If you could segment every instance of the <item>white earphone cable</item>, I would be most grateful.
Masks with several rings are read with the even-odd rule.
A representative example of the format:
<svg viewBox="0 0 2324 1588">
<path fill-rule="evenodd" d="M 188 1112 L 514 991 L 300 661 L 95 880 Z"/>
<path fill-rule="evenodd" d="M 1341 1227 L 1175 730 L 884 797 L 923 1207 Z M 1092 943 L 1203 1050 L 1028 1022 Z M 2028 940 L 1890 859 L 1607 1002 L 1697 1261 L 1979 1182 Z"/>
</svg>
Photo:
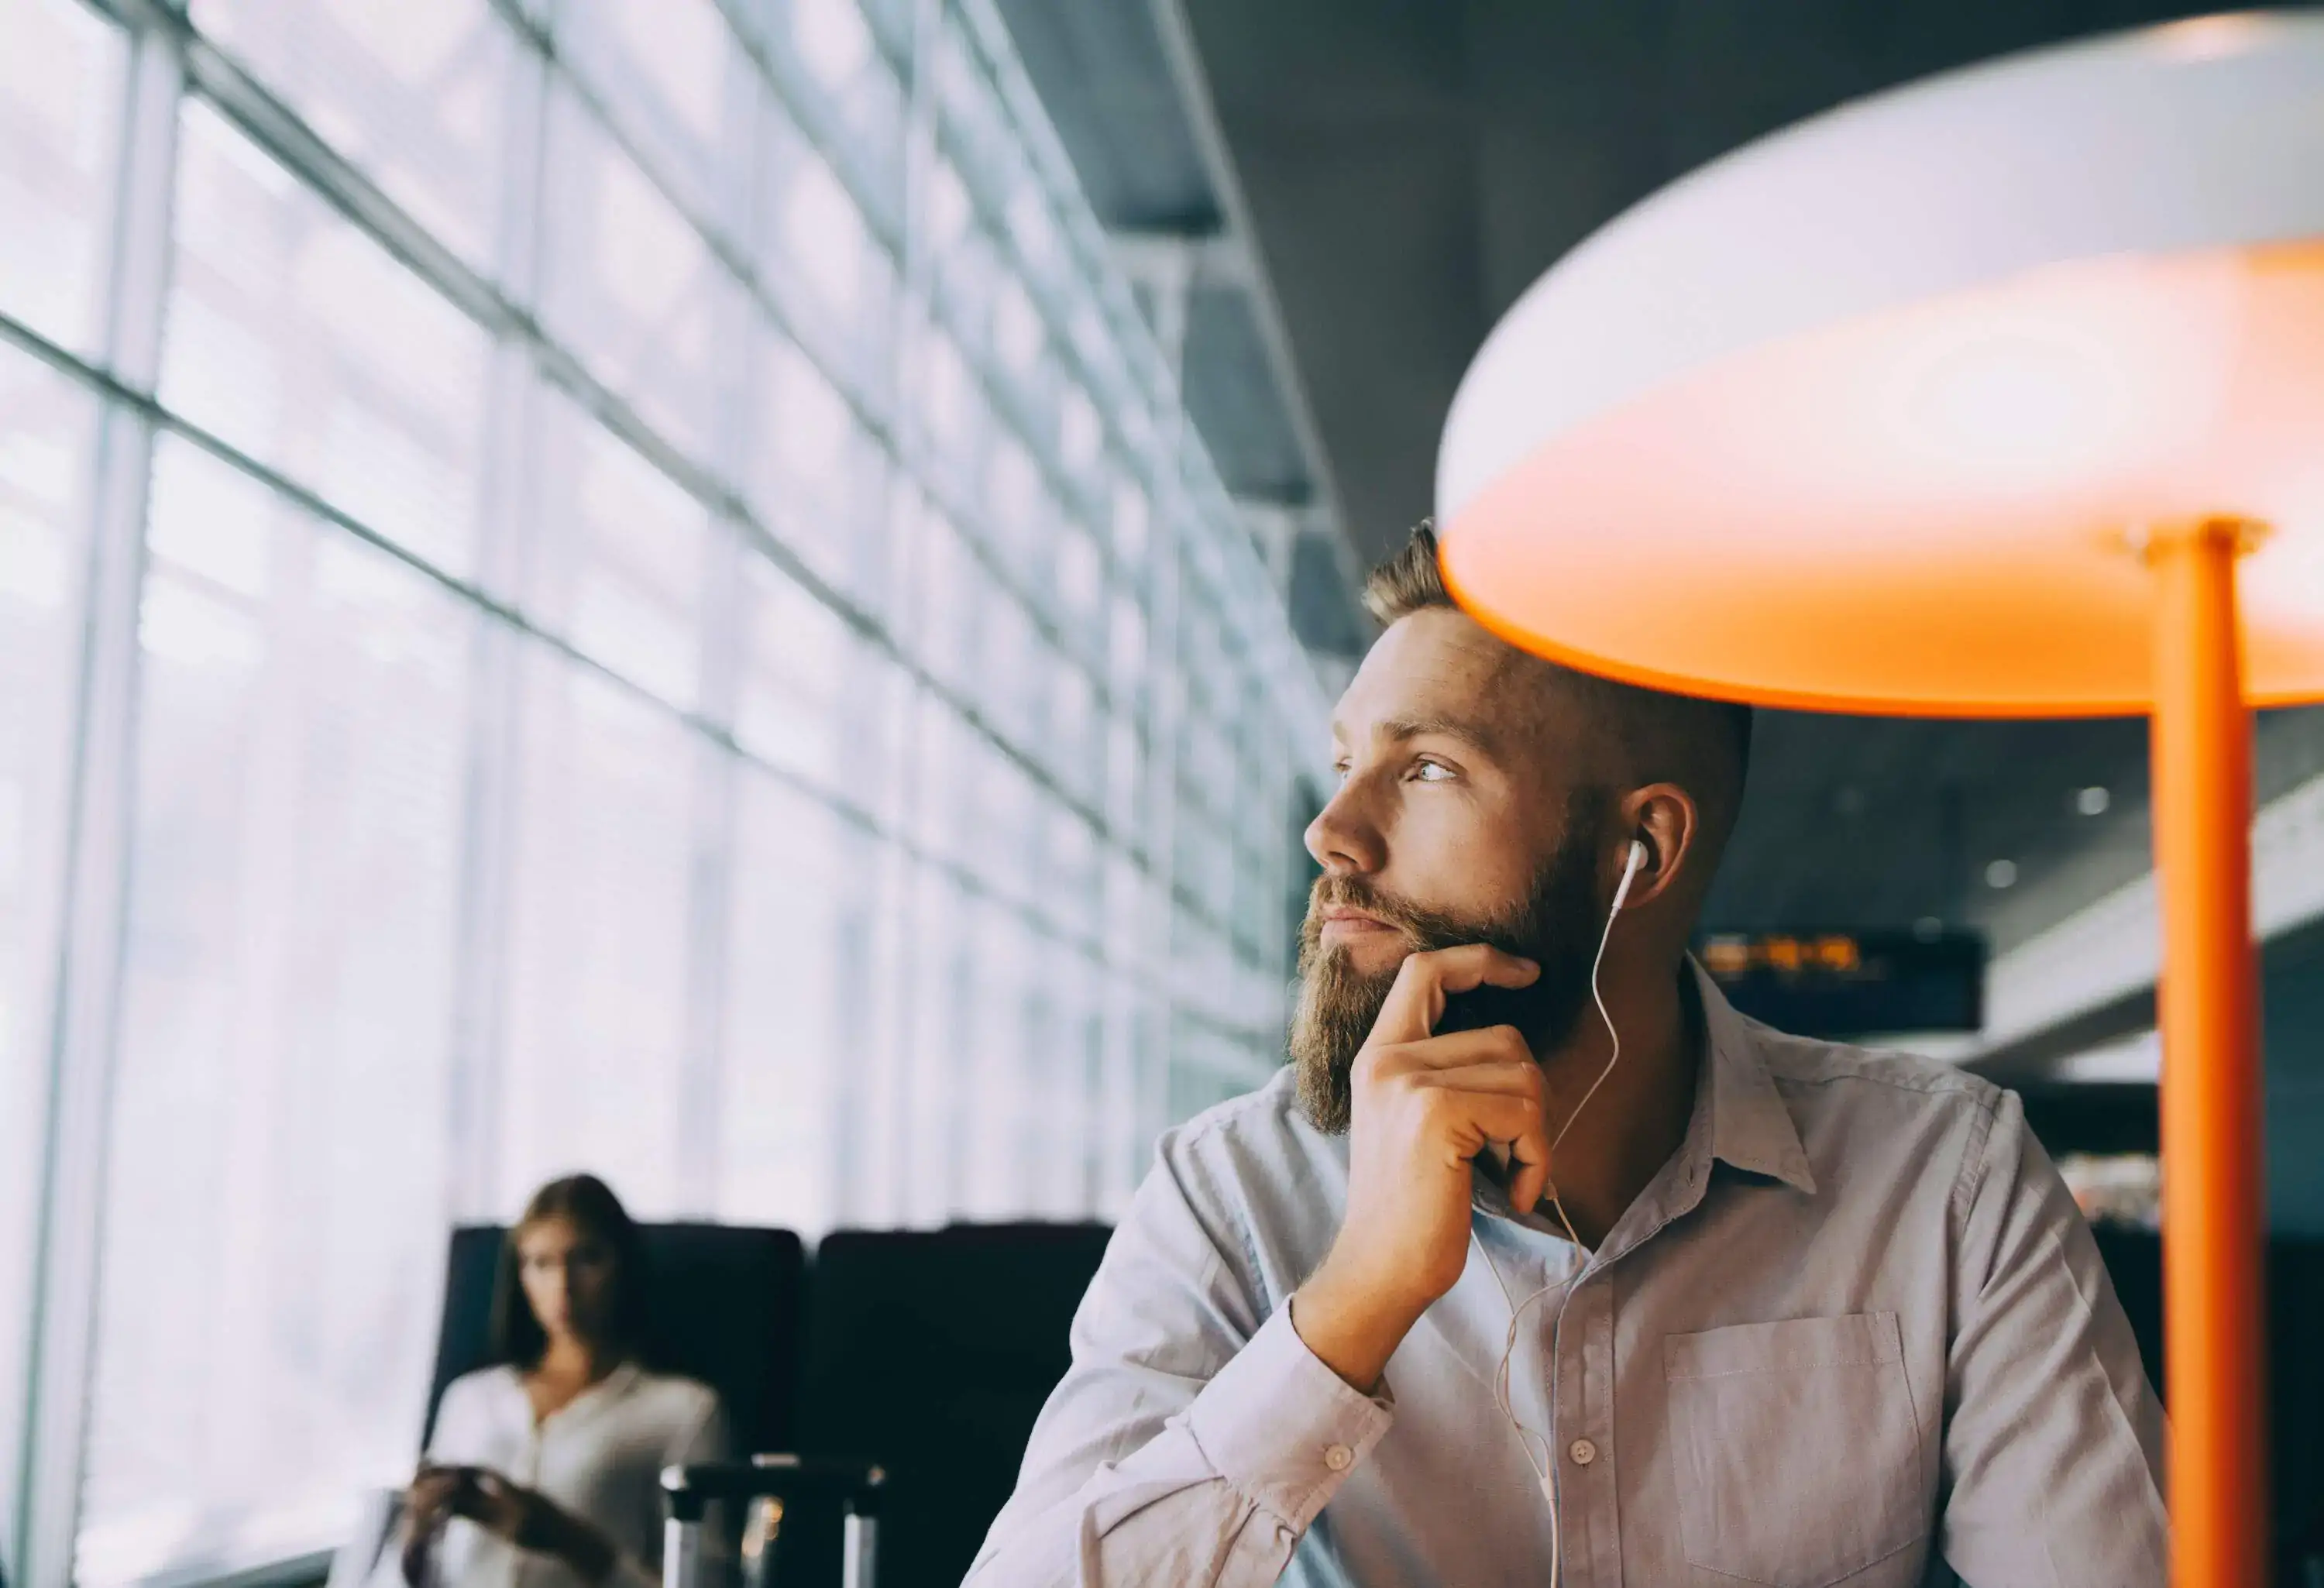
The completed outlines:
<svg viewBox="0 0 2324 1588">
<path fill-rule="evenodd" d="M 1560 1200 L 1554 1178 L 1557 1147 L 1612 1071 L 1620 1056 L 1620 1037 L 1604 1002 L 1599 978 L 1613 924 L 1647 854 L 1644 843 L 1634 838 L 1591 965 L 1590 992 L 1611 1042 L 1610 1057 L 1559 1130 L 1551 1145 L 1553 1177 L 1547 1188 L 1550 1203 L 1576 1256 L 1572 1272 L 1531 1292 L 1521 1304 L 1512 1300 L 1508 1288 L 1472 1229 L 1471 1240 L 1500 1288 L 1511 1314 L 1504 1349 L 1495 1372 L 1496 1404 L 1517 1434 L 1528 1467 L 1536 1473 L 1550 1511 L 1552 1561 L 1549 1588 L 1558 1588 L 1562 1569 L 1562 1543 L 1554 1450 L 1547 1436 L 1527 1429 L 1515 1413 L 1510 1390 L 1511 1365 L 1524 1313 L 1553 1290 L 1571 1286 L 1587 1269 L 1581 1257 L 1582 1244 Z M 1532 1443 L 1538 1438 L 1542 1446 L 1542 1462 L 1535 1463 Z"/>
<path fill-rule="evenodd" d="M 1554 1456 L 1547 1437 L 1527 1429 L 1515 1413 L 1511 1399 L 1509 1373 L 1521 1316 L 1536 1300 L 1561 1284 L 1569 1282 L 1572 1276 L 1540 1288 L 1520 1303 L 1514 1302 L 1505 1280 L 1471 1229 L 1471 1241 L 1497 1283 L 1511 1313 L 1505 1349 L 1496 1371 L 1494 1386 L 1497 1406 L 1517 1436 L 1528 1468 L 1535 1475 L 1548 1508 L 1553 1557 L 1549 1588 L 1557 1588 L 1562 1563 L 1561 1526 L 1554 1480 Z M 1533 1445 L 1537 1438 L 1541 1445 L 1541 1460 L 1536 1462 Z"/>
<path fill-rule="evenodd" d="M 1614 921 L 1625 903 L 1631 884 L 1644 862 L 1646 852 L 1643 843 L 1634 839 L 1623 875 L 1618 887 L 1591 966 L 1591 989 L 1592 999 L 1612 1042 L 1609 1059 L 1553 1140 L 1551 1149 L 1553 1163 L 1557 1147 L 1615 1067 L 1620 1054 L 1620 1039 L 1604 1002 L 1599 978 Z M 1565 1217 L 1561 1205 L 1558 1209 L 1562 1223 Z M 1553 1180 L 1552 1196 L 1554 1204 L 1555 1195 Z"/>
</svg>

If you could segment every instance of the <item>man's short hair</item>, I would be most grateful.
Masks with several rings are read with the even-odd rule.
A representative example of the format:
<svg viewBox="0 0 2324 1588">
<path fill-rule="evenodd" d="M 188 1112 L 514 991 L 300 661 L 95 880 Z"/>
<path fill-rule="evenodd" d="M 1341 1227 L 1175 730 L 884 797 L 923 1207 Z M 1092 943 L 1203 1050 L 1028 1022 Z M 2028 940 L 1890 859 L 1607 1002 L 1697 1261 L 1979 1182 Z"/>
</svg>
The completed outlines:
<svg viewBox="0 0 2324 1588">
<path fill-rule="evenodd" d="M 1721 846 L 1738 810 L 1748 766 L 1755 713 L 1749 706 L 1678 695 L 1605 679 L 1542 660 L 1581 693 L 1594 721 L 1618 739 L 1628 760 L 1645 780 L 1671 775 L 1695 797 Z M 1431 608 L 1459 609 L 1444 586 L 1434 528 L 1425 521 L 1413 530 L 1405 546 L 1370 571 L 1361 593 L 1362 605 L 1383 629 L 1412 613 Z M 1710 750 L 1718 764 L 1711 777 L 1688 777 L 1690 757 L 1681 753 L 1677 765 L 1664 767 L 1667 746 Z"/>
</svg>

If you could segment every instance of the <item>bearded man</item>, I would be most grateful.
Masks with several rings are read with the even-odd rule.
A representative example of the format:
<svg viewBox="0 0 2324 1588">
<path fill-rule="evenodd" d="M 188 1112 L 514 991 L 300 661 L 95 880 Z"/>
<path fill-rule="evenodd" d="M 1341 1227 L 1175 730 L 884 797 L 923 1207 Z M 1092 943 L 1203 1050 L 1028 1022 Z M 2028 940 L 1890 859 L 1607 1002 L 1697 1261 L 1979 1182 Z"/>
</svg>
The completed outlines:
<svg viewBox="0 0 2324 1588">
<path fill-rule="evenodd" d="M 1583 677 L 1506 646 L 1451 604 L 1425 529 L 1369 582 L 1366 603 L 1384 625 L 1332 725 L 1341 785 L 1305 836 L 1322 869 L 1304 930 L 1291 1064 L 1272 1084 L 1169 1131 L 1074 1320 L 1072 1367 L 1041 1415 L 1018 1482 L 969 1578 L 979 1588 L 1303 1584 L 1796 1585 L 2160 1588 L 2167 1569 L 2160 1410 L 2091 1236 L 2011 1094 L 1947 1066 L 1785 1036 L 1737 1015 L 1686 949 L 1741 801 L 1749 713 Z"/>
</svg>

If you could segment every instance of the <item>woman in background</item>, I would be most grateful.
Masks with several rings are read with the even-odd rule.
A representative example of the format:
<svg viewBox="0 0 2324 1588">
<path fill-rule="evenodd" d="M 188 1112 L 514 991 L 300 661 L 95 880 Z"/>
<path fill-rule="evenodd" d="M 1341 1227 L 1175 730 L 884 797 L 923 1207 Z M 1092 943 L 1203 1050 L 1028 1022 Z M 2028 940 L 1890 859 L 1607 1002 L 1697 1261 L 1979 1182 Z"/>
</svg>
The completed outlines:
<svg viewBox="0 0 2324 1588">
<path fill-rule="evenodd" d="M 552 1181 L 535 1195 L 504 1243 L 494 1298 L 493 1346 L 499 1364 L 462 1376 L 447 1389 L 426 1458 L 407 1495 L 402 1570 L 412 1588 L 558 1588 L 658 1584 L 662 1504 L 658 1476 L 663 1466 L 725 1459 L 724 1421 L 715 1391 L 696 1380 L 647 1371 L 637 1359 L 644 1336 L 645 1300 L 636 1225 L 602 1180 L 585 1175 Z"/>
</svg>

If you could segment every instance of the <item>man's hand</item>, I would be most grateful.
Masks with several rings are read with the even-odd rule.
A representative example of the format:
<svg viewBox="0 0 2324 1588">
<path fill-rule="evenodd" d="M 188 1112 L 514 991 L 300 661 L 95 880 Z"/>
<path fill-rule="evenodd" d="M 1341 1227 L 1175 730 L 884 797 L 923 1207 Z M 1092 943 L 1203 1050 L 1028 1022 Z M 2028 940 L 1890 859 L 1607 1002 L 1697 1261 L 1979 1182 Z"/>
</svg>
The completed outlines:
<svg viewBox="0 0 2324 1588">
<path fill-rule="evenodd" d="M 1448 996 L 1484 984 L 1522 988 L 1538 976 L 1538 966 L 1479 944 L 1408 956 L 1352 1068 L 1349 1196 L 1342 1228 L 1328 1256 L 1293 1298 L 1293 1325 L 1312 1353 L 1353 1386 L 1370 1393 L 1395 1349 L 1427 1306 L 1456 1283 L 1466 1264 L 1474 1156 L 1496 1143 L 1509 1149 L 1509 1202 L 1517 1209 L 1533 1208 L 1548 1185 L 1548 1141 L 1544 1125 L 1545 1076 L 1521 1036 L 1510 1026 L 1433 1036 Z"/>
</svg>

